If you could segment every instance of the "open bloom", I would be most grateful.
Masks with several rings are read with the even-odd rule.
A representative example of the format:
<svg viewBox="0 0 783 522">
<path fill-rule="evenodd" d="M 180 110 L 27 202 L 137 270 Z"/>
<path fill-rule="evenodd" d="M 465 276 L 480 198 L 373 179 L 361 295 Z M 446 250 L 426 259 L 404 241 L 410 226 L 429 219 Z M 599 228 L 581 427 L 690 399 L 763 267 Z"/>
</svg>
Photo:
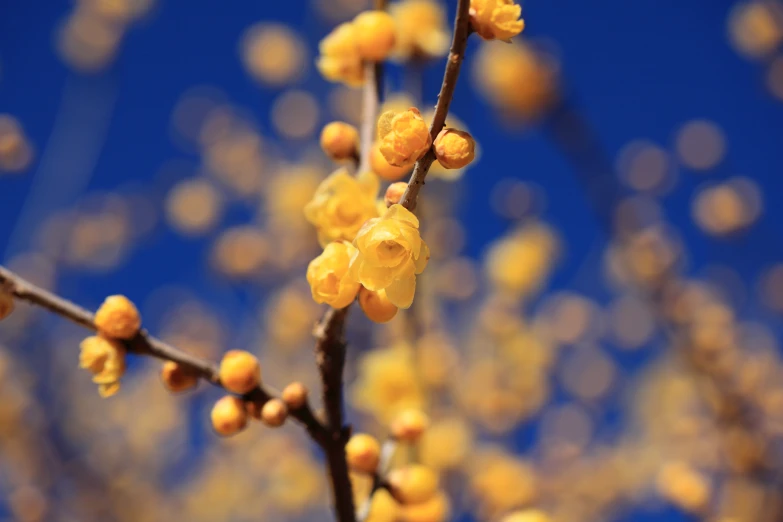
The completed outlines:
<svg viewBox="0 0 783 522">
<path fill-rule="evenodd" d="M 80 346 L 81 350 L 79 360 L 80 367 L 94 373 L 93 382 L 99 385 L 99 392 L 102 397 L 108 397 L 116 393 L 120 387 L 120 379 L 125 371 L 125 348 L 120 342 L 99 336 L 91 336 L 82 341 Z"/>
<path fill-rule="evenodd" d="M 345 169 L 340 169 L 329 176 L 320 184 L 311 200 L 304 208 L 305 217 L 316 227 L 321 245 L 325 247 L 330 242 L 343 240 L 352 241 L 361 227 L 367 220 L 378 216 L 378 209 L 375 198 L 378 190 L 378 179 L 374 176 L 366 176 L 360 180 L 349 175 Z"/>
<path fill-rule="evenodd" d="M 398 204 L 390 207 L 382 217 L 369 220 L 358 233 L 354 241 L 357 250 L 351 261 L 351 273 L 366 288 L 374 291 L 385 290 L 389 301 L 399 308 L 409 309 L 415 293 L 416 275 L 421 273 L 426 266 L 430 256 L 429 248 L 420 236 L 418 219 L 410 211 Z"/>
<path fill-rule="evenodd" d="M 344 83 L 351 86 L 361 86 L 364 81 L 362 60 L 357 45 L 355 28 L 352 23 L 344 23 L 339 25 L 319 43 L 320 56 L 317 61 L 317 67 L 324 77 L 331 81 Z"/>
<path fill-rule="evenodd" d="M 525 26 L 524 20 L 520 19 L 522 7 L 511 0 L 471 0 L 470 11 L 472 26 L 479 35 L 486 40 L 496 39 L 507 40 L 521 33 Z"/>
<path fill-rule="evenodd" d="M 379 150 L 390 165 L 401 167 L 413 164 L 425 154 L 432 144 L 432 139 L 427 125 L 417 108 L 411 108 L 406 111 L 398 113 L 387 111 L 380 116 L 378 123 Z"/>
<path fill-rule="evenodd" d="M 343 308 L 349 305 L 357 295 L 360 287 L 359 283 L 349 276 L 349 266 L 351 259 L 357 250 L 353 245 L 347 242 L 334 242 L 327 245 L 322 254 L 311 261 L 308 267 L 306 276 L 311 288 L 313 299 L 319 303 L 325 303 L 335 308 Z"/>
</svg>

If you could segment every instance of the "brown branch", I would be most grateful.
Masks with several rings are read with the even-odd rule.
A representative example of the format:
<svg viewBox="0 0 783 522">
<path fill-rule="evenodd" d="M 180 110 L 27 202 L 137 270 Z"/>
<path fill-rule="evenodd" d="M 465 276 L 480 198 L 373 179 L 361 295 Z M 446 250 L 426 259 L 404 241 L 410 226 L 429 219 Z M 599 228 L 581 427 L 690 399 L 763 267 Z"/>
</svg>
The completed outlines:
<svg viewBox="0 0 783 522">
<path fill-rule="evenodd" d="M 18 299 L 36 305 L 67 319 L 76 324 L 93 331 L 97 331 L 93 313 L 72 302 L 62 298 L 27 281 L 4 267 L 0 265 L 0 285 Z M 176 348 L 148 334 L 145 330 L 141 330 L 137 336 L 131 340 L 124 342 L 128 353 L 156 358 L 162 360 L 175 362 L 192 371 L 201 378 L 216 386 L 223 388 L 219 376 L 219 368 L 215 363 L 192 355 Z M 317 443 L 323 440 L 325 435 L 325 428 L 313 414 L 308 404 L 290 412 L 292 417 L 302 424 Z M 244 399 L 262 404 L 277 396 L 273 390 L 260 386 L 245 395 Z"/>
<path fill-rule="evenodd" d="M 430 134 L 433 141 L 443 128 L 455 90 L 471 29 L 469 12 L 470 0 L 459 0 L 456 14 L 454 34 L 441 88 L 430 128 Z M 415 209 L 419 191 L 425 183 L 425 179 L 431 166 L 435 159 L 434 149 L 431 148 L 416 164 L 406 190 L 401 200 L 400 204 L 411 211 Z"/>
</svg>

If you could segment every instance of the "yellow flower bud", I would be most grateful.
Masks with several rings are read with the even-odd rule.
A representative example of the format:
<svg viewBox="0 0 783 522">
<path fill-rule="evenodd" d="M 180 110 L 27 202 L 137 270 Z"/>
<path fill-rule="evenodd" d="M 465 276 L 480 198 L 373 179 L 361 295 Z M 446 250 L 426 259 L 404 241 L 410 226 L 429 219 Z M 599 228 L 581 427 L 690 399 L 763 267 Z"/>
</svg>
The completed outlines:
<svg viewBox="0 0 783 522">
<path fill-rule="evenodd" d="M 124 296 L 120 295 L 115 295 L 107 298 L 103 303 L 96 313 L 94 321 L 99 332 L 106 337 L 124 340 L 130 340 L 138 333 L 141 326 L 141 318 L 137 309 L 133 303 Z"/>
<path fill-rule="evenodd" d="M 401 504 L 416 504 L 428 501 L 434 497 L 438 491 L 439 479 L 435 471 L 428 467 L 416 464 L 412 464 L 405 467 L 393 470 L 389 475 L 388 480 L 392 494 Z"/>
<path fill-rule="evenodd" d="M 175 393 L 187 390 L 196 386 L 198 381 L 198 375 L 191 369 L 181 365 L 173 361 L 166 361 L 163 365 L 161 372 L 161 378 L 165 387 L 170 391 Z"/>
<path fill-rule="evenodd" d="M 369 513 L 364 522 L 398 522 L 398 516 L 399 506 L 397 502 L 386 489 L 378 489 L 372 496 Z"/>
<path fill-rule="evenodd" d="M 476 33 L 486 40 L 498 39 L 507 40 L 521 33 L 525 26 L 524 20 L 520 19 L 522 8 L 511 0 L 471 0 L 470 13 L 472 26 Z"/>
<path fill-rule="evenodd" d="M 434 148 L 436 157 L 441 165 L 447 169 L 458 169 L 463 168 L 472 162 L 475 156 L 475 143 L 471 135 L 466 132 L 449 128 L 444 128 L 438 135 L 434 142 Z"/>
<path fill-rule="evenodd" d="M 395 22 L 391 15 L 381 10 L 365 11 L 356 16 L 353 22 L 357 47 L 360 55 L 366 60 L 373 61 L 384 61 L 394 46 L 396 38 L 395 31 Z"/>
<path fill-rule="evenodd" d="M 344 160 L 356 157 L 358 153 L 359 137 L 357 129 L 353 126 L 347 123 L 336 121 L 328 124 L 323 128 L 320 138 L 320 145 L 325 154 L 334 160 Z"/>
<path fill-rule="evenodd" d="M 399 308 L 390 302 L 384 290 L 374 291 L 362 287 L 359 291 L 359 302 L 362 309 L 367 317 L 374 322 L 379 323 L 385 323 L 394 318 Z"/>
<path fill-rule="evenodd" d="M 301 382 L 293 382 L 286 386 L 283 390 L 281 395 L 284 403 L 286 404 L 289 409 L 297 409 L 303 407 L 307 401 L 309 391 Z"/>
<path fill-rule="evenodd" d="M 547 514 L 542 511 L 534 509 L 523 510 L 514 512 L 504 517 L 501 522 L 551 522 L 551 518 Z"/>
<path fill-rule="evenodd" d="M 448 497 L 442 492 L 437 492 L 437 494 L 428 500 L 421 503 L 402 506 L 398 518 L 400 522 L 445 522 L 449 517 L 450 507 Z"/>
<path fill-rule="evenodd" d="M 358 282 L 353 278 L 349 271 L 350 262 L 357 249 L 347 241 L 329 243 L 321 254 L 312 260 L 308 266 L 306 277 L 311 289 L 313 299 L 318 303 L 325 303 L 335 308 L 343 308 L 349 305 L 355 298 L 360 286 Z"/>
<path fill-rule="evenodd" d="M 355 29 L 352 23 L 343 23 L 338 26 L 319 43 L 320 56 L 317 61 L 317 67 L 324 77 L 331 81 L 342 82 L 351 86 L 361 86 L 364 82 L 363 64 L 357 46 Z"/>
<path fill-rule="evenodd" d="M 403 182 L 398 182 L 390 184 L 385 193 L 384 200 L 385 205 L 386 204 L 387 208 L 392 206 L 392 205 L 400 203 L 401 200 L 404 194 L 407 189 L 407 183 Z"/>
<path fill-rule="evenodd" d="M 379 144 L 376 142 L 372 147 L 370 157 L 370 165 L 373 172 L 386 181 L 396 181 L 404 177 L 409 174 L 413 166 L 411 165 L 401 167 L 390 165 L 389 163 L 380 151 Z"/>
<path fill-rule="evenodd" d="M 247 414 L 244 403 L 240 398 L 233 396 L 224 396 L 215 403 L 211 412 L 211 421 L 214 429 L 220 436 L 231 436 L 243 430 L 247 424 Z"/>
<path fill-rule="evenodd" d="M 382 114 L 378 121 L 378 128 L 379 150 L 390 165 L 402 167 L 412 165 L 427 153 L 432 144 L 432 139 L 427 125 L 417 108 L 410 108 L 409 110 L 398 113 L 388 111 Z"/>
<path fill-rule="evenodd" d="M 423 271 L 427 264 L 430 254 L 427 244 L 421 239 L 419 231 L 419 222 L 415 215 L 400 205 L 396 204 L 389 208 L 383 217 L 370 220 L 364 225 L 357 235 L 354 243 L 359 251 L 352 258 L 350 268 L 353 275 L 365 288 L 375 291 L 384 290 L 390 302 L 400 308 L 409 308 L 413 300 L 415 289 L 415 276 Z"/>
<path fill-rule="evenodd" d="M 380 458 L 380 444 L 375 438 L 367 434 L 357 434 L 352 436 L 346 445 L 346 456 L 349 467 L 355 471 L 366 473 L 374 473 L 378 466 Z"/>
<path fill-rule="evenodd" d="M 399 440 L 410 442 L 414 442 L 418 440 L 427 428 L 429 424 L 429 418 L 425 413 L 418 409 L 408 409 L 398 414 L 391 424 L 391 430 L 392 436 Z"/>
<path fill-rule="evenodd" d="M 99 394 L 103 397 L 108 397 L 116 393 L 120 387 L 119 381 L 125 371 L 125 348 L 121 342 L 99 336 L 91 336 L 81 341 L 79 363 L 81 369 L 86 369 L 94 374 L 93 382 L 99 385 Z"/>
<path fill-rule="evenodd" d="M 305 218 L 317 228 L 319 241 L 324 247 L 333 241 L 352 241 L 363 224 L 368 220 L 378 215 L 376 200 L 379 182 L 375 176 L 367 176 L 361 181 L 351 175 L 344 169 L 339 169 L 324 180 L 319 186 L 310 202 L 304 207 Z"/>
<path fill-rule="evenodd" d="M 219 367 L 219 377 L 222 385 L 229 391 L 238 394 L 246 394 L 258 386 L 261 380 L 261 369 L 260 364 L 257 358 L 248 352 L 239 350 L 230 350 L 224 354 Z"/>
<path fill-rule="evenodd" d="M 261 419 L 268 427 L 278 427 L 283 425 L 288 415 L 288 409 L 283 401 L 276 399 L 271 399 L 264 404 L 261 411 Z"/>
<path fill-rule="evenodd" d="M 15 306 L 13 296 L 9 293 L 0 288 L 0 320 L 4 319 L 10 315 L 13 311 Z"/>
</svg>

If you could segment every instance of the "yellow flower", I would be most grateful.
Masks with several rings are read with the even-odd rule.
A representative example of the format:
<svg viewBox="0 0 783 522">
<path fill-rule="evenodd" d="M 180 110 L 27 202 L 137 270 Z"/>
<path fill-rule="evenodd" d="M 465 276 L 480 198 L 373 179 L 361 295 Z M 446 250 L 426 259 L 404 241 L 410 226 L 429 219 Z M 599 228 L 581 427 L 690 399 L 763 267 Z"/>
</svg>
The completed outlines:
<svg viewBox="0 0 783 522">
<path fill-rule="evenodd" d="M 406 59 L 439 56 L 445 55 L 449 48 L 450 36 L 444 7 L 440 4 L 431 0 L 408 0 L 394 3 L 390 7 L 390 11 L 395 20 L 397 31 L 397 35 L 394 56 L 398 59 Z"/>
<path fill-rule="evenodd" d="M 412 348 L 404 343 L 387 348 L 373 350 L 361 355 L 358 364 L 357 378 L 351 391 L 351 401 L 357 409 L 373 414 L 381 423 L 388 424 L 402 411 L 413 408 L 420 409 L 424 406 L 424 395 L 418 381 Z"/>
<path fill-rule="evenodd" d="M 434 144 L 436 157 L 439 163 L 446 169 L 460 169 L 471 163 L 475 157 L 475 143 L 472 137 L 469 133 L 455 129 L 449 128 L 444 128 L 435 139 Z"/>
<path fill-rule="evenodd" d="M 409 211 L 400 205 L 396 204 L 390 207 L 382 217 L 370 220 L 364 225 L 355 238 L 354 243 L 358 250 L 351 261 L 351 272 L 365 288 L 375 291 L 385 290 L 389 301 L 399 308 L 410 308 L 415 292 L 416 275 L 422 273 L 430 257 L 429 248 L 420 236 L 418 219 Z"/>
<path fill-rule="evenodd" d="M 313 299 L 319 303 L 325 303 L 335 308 L 344 308 L 352 302 L 361 286 L 349 275 L 349 265 L 352 257 L 358 250 L 348 242 L 334 242 L 327 245 L 322 254 L 314 259 L 309 265 L 307 271 L 307 280 L 311 287 Z"/>
<path fill-rule="evenodd" d="M 378 216 L 378 209 L 375 199 L 378 189 L 379 182 L 375 176 L 366 176 L 360 181 L 350 176 L 345 169 L 340 169 L 329 176 L 320 184 L 311 200 L 304 208 L 305 217 L 316 227 L 321 245 L 325 247 L 329 242 L 343 240 L 352 241 L 361 227 L 367 220 Z"/>
<path fill-rule="evenodd" d="M 497 39 L 508 40 L 523 31 L 525 25 L 524 20 L 520 19 L 522 8 L 511 0 L 471 0 L 470 11 L 472 25 L 475 31 L 483 38 L 487 40 Z"/>
<path fill-rule="evenodd" d="M 116 393 L 120 387 L 120 379 L 125 371 L 125 355 L 126 351 L 122 343 L 98 336 L 91 336 L 82 341 L 80 346 L 81 350 L 79 360 L 80 368 L 85 369 L 94 374 L 93 382 L 99 385 L 99 392 L 102 397 L 108 397 Z"/>
<path fill-rule="evenodd" d="M 355 29 L 352 23 L 343 23 L 338 26 L 319 43 L 320 56 L 317 61 L 317 67 L 324 77 L 331 81 L 344 83 L 351 86 L 360 86 L 364 83 L 363 66 L 361 57 L 357 46 Z"/>
<path fill-rule="evenodd" d="M 398 113 L 387 111 L 380 116 L 378 123 L 379 150 L 390 165 L 402 167 L 414 164 L 419 159 L 428 151 L 432 144 L 432 139 L 427 125 L 417 108 L 411 108 L 406 111 Z"/>
<path fill-rule="evenodd" d="M 394 46 L 396 37 L 395 32 L 395 22 L 391 15 L 382 10 L 371 10 L 363 12 L 356 16 L 353 22 L 356 44 L 360 54 L 364 59 L 372 61 L 384 61 Z"/>
</svg>

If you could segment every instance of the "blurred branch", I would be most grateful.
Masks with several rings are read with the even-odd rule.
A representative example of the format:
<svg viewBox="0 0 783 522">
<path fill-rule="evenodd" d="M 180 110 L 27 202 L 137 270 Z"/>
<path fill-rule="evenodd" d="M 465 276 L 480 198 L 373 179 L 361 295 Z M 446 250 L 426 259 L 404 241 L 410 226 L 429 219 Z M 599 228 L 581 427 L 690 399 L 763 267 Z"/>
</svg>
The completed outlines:
<svg viewBox="0 0 783 522">
<path fill-rule="evenodd" d="M 0 265 L 0 285 L 17 298 L 43 308 L 89 330 L 97 331 L 93 313 L 75 304 L 29 282 Z M 136 355 L 149 356 L 162 360 L 175 362 L 197 374 L 198 376 L 214 385 L 223 388 L 219 376 L 219 368 L 215 363 L 192 355 L 178 349 L 148 334 L 145 330 L 141 330 L 133 340 L 124 342 L 127 351 Z M 313 439 L 320 443 L 324 436 L 325 429 L 313 414 L 309 406 L 305 405 L 301 408 L 291 411 L 291 415 L 304 426 Z M 243 396 L 247 400 L 262 404 L 276 396 L 273 391 L 260 386 Z"/>
<path fill-rule="evenodd" d="M 430 129 L 430 134 L 433 141 L 443 128 L 455 90 L 471 29 L 469 12 L 470 0 L 459 0 L 455 22 L 455 30 L 442 84 Z M 399 204 L 412 211 L 415 209 L 419 192 L 424 183 L 428 172 L 435 159 L 434 149 L 432 147 L 416 164 L 406 190 Z"/>
</svg>

